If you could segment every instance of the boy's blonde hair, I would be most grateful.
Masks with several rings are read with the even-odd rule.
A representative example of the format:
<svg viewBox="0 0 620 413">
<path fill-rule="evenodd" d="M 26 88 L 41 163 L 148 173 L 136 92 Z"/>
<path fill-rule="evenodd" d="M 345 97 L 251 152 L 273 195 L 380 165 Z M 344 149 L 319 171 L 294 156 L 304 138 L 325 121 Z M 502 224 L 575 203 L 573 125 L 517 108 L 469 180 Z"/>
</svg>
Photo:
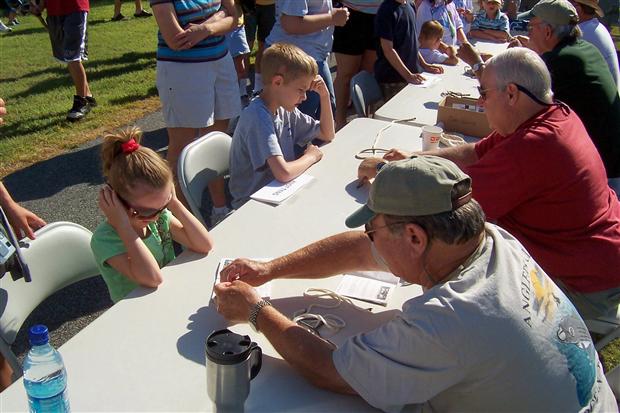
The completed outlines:
<svg viewBox="0 0 620 413">
<path fill-rule="evenodd" d="M 421 28 L 420 33 L 420 38 L 428 39 L 439 38 L 443 38 L 443 28 L 439 22 L 435 20 L 429 20 L 424 23 Z"/>
<path fill-rule="evenodd" d="M 142 183 L 157 189 L 162 188 L 172 182 L 172 172 L 167 162 L 151 149 L 140 145 L 134 149 L 141 142 L 142 131 L 136 127 L 121 130 L 118 134 L 109 134 L 105 136 L 102 145 L 101 154 L 103 170 L 103 174 L 107 181 L 120 196 L 125 198 L 131 195 L 132 189 L 137 183 Z M 133 139 L 136 145 L 129 143 Z"/>
<path fill-rule="evenodd" d="M 284 82 L 287 83 L 298 78 L 306 76 L 314 78 L 318 73 L 318 68 L 315 60 L 299 48 L 293 45 L 285 43 L 275 43 L 264 51 L 261 62 L 261 74 L 264 84 L 269 84 L 275 75 L 280 75 L 284 78 Z"/>
</svg>

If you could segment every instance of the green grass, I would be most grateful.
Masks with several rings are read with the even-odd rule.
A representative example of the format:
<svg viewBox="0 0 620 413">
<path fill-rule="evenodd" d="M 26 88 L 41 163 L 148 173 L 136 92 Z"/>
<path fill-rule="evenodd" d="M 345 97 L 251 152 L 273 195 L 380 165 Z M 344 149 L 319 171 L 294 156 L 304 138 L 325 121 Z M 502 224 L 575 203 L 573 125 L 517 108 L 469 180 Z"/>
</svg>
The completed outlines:
<svg viewBox="0 0 620 413">
<path fill-rule="evenodd" d="M 70 149 L 107 131 L 128 123 L 159 107 L 155 82 L 155 58 L 157 26 L 154 18 L 139 19 L 133 18 L 133 2 L 126 2 L 123 6 L 124 15 L 132 17 L 120 22 L 110 22 L 113 12 L 113 0 L 91 0 L 91 10 L 88 22 L 88 38 L 89 60 L 84 63 L 91 90 L 99 104 L 85 119 L 77 123 L 69 123 L 64 119 L 72 103 L 74 88 L 65 65 L 54 60 L 51 55 L 51 48 L 47 32 L 34 16 L 19 17 L 21 24 L 13 32 L 0 36 L 0 97 L 5 99 L 9 113 L 5 118 L 5 123 L 0 129 L 0 176 L 38 160 L 46 158 Z"/>
</svg>

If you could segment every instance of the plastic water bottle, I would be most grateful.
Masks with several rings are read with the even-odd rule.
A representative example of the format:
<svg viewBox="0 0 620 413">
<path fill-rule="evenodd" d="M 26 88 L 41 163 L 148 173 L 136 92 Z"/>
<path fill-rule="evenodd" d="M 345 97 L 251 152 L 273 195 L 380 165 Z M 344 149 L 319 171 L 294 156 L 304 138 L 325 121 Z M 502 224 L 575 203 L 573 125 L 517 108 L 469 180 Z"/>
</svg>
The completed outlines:
<svg viewBox="0 0 620 413">
<path fill-rule="evenodd" d="M 50 412 L 59 413 L 70 412 L 69 402 L 67 392 L 67 376 L 61 354 L 49 344 L 48 328 L 43 325 L 35 325 L 29 329 L 29 339 L 32 347 L 25 359 L 23 365 L 24 374 L 23 379 L 28 397 L 30 413 Z"/>
</svg>

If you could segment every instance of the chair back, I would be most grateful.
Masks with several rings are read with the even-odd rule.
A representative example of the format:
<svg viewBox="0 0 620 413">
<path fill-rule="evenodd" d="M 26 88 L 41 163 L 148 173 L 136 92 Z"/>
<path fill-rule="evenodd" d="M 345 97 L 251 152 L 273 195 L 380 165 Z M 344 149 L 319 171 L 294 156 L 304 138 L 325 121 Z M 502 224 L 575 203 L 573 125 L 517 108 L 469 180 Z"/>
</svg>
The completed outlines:
<svg viewBox="0 0 620 413">
<path fill-rule="evenodd" d="M 353 76 L 350 85 L 352 102 L 358 116 L 363 117 L 370 117 L 372 114 L 371 108 L 383 99 L 383 95 L 381 89 L 374 76 L 370 73 L 366 71 L 362 71 Z"/>
<path fill-rule="evenodd" d="M 8 272 L 0 281 L 0 350 L 13 368 L 15 377 L 21 376 L 21 368 L 10 348 L 23 324 L 32 311 L 47 298 L 57 291 L 78 281 L 100 274 L 89 244 L 93 233 L 80 225 L 68 222 L 57 222 L 49 224 L 37 231 L 35 240 L 24 239 L 20 242 L 22 254 L 30 270 L 32 281 L 28 283 L 23 279 L 13 280 Z"/>
<path fill-rule="evenodd" d="M 193 214 L 206 226 L 201 210 L 201 202 L 203 193 L 208 184 L 213 180 L 228 173 L 229 167 L 229 156 L 232 138 L 225 133 L 216 131 L 207 134 L 199 138 L 185 147 L 180 155 L 177 174 L 180 187 Z"/>
</svg>

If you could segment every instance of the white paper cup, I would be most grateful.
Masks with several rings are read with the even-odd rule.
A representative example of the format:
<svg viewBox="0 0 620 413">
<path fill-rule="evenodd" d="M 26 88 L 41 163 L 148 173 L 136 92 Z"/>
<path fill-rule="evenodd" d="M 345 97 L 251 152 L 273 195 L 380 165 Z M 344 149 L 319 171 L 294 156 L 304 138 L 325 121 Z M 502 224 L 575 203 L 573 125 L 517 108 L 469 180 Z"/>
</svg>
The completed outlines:
<svg viewBox="0 0 620 413">
<path fill-rule="evenodd" d="M 441 127 L 435 126 L 431 126 L 427 125 L 422 127 L 422 135 L 423 143 L 422 147 L 423 151 L 426 151 L 438 149 L 441 136 L 442 136 L 443 130 Z"/>
</svg>

